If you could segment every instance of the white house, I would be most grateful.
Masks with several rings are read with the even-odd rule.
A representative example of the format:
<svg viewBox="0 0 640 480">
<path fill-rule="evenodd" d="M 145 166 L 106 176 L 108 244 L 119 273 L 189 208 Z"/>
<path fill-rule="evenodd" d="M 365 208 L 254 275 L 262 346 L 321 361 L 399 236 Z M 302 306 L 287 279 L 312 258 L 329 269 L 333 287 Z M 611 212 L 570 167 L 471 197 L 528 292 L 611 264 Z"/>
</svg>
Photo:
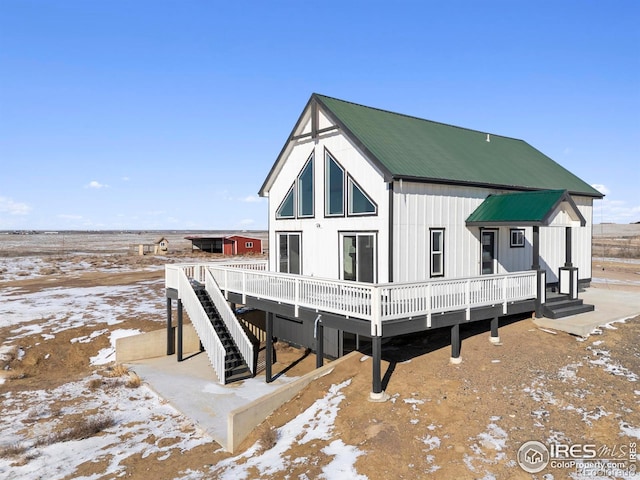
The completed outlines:
<svg viewBox="0 0 640 480">
<path fill-rule="evenodd" d="M 272 342 L 275 337 L 315 350 L 320 366 L 323 355 L 339 356 L 367 343 L 373 351 L 372 400 L 384 399 L 380 368 L 382 339 L 442 327 L 451 327 L 452 361 L 460 361 L 460 325 L 469 321 L 490 320 L 492 341 L 498 341 L 499 317 L 535 311 L 537 315 L 559 317 L 593 309 L 578 298 L 579 285 L 587 286 L 591 279 L 592 202 L 603 195 L 524 141 L 438 123 L 313 94 L 302 112 L 259 192 L 269 199 L 269 252 L 267 265 L 252 264 L 167 266 L 168 353 L 171 340 L 171 299 L 178 300 L 178 324 L 184 302 L 215 368 L 224 371 L 231 355 L 208 330 L 222 317 L 242 354 L 249 369 L 255 364 L 255 349 L 238 326 L 226 302 L 246 305 L 265 311 L 267 381 L 271 381 Z M 216 318 L 206 315 L 211 303 L 217 310 Z"/>
<path fill-rule="evenodd" d="M 540 258 L 548 284 L 557 284 L 559 272 L 566 260 L 565 227 L 580 227 L 580 215 L 586 224 L 581 228 L 574 228 L 571 235 L 572 259 L 582 283 L 589 283 L 591 275 L 591 224 L 593 199 L 603 197 L 598 191 L 523 141 L 384 111 L 314 94 L 310 99 L 259 193 L 269 198 L 270 270 L 331 278 L 379 283 L 417 281 L 438 277 L 451 278 L 518 271 L 531 269 L 534 221 L 524 217 L 526 211 L 514 212 L 516 216 L 500 224 L 479 221 L 471 225 L 466 220 L 491 195 L 520 192 L 567 191 L 566 201 L 546 225 L 556 225 L 540 229 Z M 535 208 L 536 195 L 527 198 Z"/>
</svg>

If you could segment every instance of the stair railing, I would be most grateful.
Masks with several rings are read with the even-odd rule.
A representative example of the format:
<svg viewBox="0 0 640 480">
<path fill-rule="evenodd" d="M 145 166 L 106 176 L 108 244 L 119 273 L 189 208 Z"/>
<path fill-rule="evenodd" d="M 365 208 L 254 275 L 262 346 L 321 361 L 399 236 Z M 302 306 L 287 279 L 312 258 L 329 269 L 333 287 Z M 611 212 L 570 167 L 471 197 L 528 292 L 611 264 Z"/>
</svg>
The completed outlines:
<svg viewBox="0 0 640 480">
<path fill-rule="evenodd" d="M 210 320 L 194 290 L 186 271 L 181 269 L 179 275 L 179 296 L 205 350 L 211 364 L 221 384 L 225 385 L 225 357 L 226 353 L 225 349 L 217 335 Z"/>
<path fill-rule="evenodd" d="M 205 288 L 238 348 L 249 368 L 252 374 L 255 374 L 255 352 L 253 344 L 247 335 L 244 329 L 227 302 L 211 272 L 207 270 L 205 274 Z"/>
</svg>

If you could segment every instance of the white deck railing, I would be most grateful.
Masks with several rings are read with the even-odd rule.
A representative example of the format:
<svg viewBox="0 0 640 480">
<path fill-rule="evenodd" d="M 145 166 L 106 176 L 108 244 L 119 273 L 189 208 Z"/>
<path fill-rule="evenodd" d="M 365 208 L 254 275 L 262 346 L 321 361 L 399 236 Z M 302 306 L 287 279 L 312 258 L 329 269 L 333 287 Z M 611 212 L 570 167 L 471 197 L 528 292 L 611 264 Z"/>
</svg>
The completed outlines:
<svg viewBox="0 0 640 480">
<path fill-rule="evenodd" d="M 225 349 L 217 335 L 201 303 L 192 287 L 191 282 L 186 269 L 182 270 L 180 269 L 176 272 L 172 272 L 172 278 L 177 277 L 180 298 L 199 337 L 204 347 L 211 364 L 215 371 L 220 383 L 225 384 Z"/>
<path fill-rule="evenodd" d="M 207 270 L 205 276 L 205 288 L 213 302 L 220 316 L 224 322 L 230 334 L 234 340 L 244 359 L 252 373 L 255 374 L 255 353 L 252 343 L 221 292 L 211 272 Z"/>
<path fill-rule="evenodd" d="M 205 269 L 209 270 L 226 296 L 230 292 L 242 295 L 244 304 L 247 296 L 293 305 L 296 316 L 301 307 L 367 320 L 371 322 L 371 333 L 375 336 L 381 335 L 383 322 L 388 320 L 426 316 L 428 326 L 431 326 L 431 315 L 444 312 L 464 310 L 468 321 L 471 309 L 485 306 L 502 305 L 504 315 L 510 302 L 536 298 L 536 272 L 532 271 L 464 278 L 406 283 L 374 284 L 342 281 L 264 271 L 266 262 L 248 264 L 231 264 L 213 263 L 198 265 L 167 265 L 167 270 L 174 268 L 184 268 L 197 279 L 196 275 L 203 275 Z M 167 272 L 167 287 L 172 288 L 170 283 L 173 273 Z"/>
</svg>

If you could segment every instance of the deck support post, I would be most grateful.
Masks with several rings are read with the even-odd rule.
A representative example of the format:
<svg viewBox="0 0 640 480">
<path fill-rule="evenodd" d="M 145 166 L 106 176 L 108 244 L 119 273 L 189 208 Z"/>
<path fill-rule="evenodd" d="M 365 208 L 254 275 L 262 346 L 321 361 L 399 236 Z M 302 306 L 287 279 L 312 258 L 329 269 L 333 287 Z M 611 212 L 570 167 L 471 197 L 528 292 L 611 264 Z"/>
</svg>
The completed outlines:
<svg viewBox="0 0 640 480">
<path fill-rule="evenodd" d="M 455 364 L 460 364 L 462 360 L 460 354 L 461 349 L 460 330 L 460 324 L 456 324 L 451 327 L 451 354 L 450 363 Z"/>
<path fill-rule="evenodd" d="M 537 284 L 537 292 L 535 306 L 535 314 L 537 318 L 543 317 L 543 306 L 546 301 L 546 271 L 540 268 L 540 243 L 539 226 L 535 225 L 533 227 L 533 260 L 532 269 L 537 272 L 536 280 Z"/>
<path fill-rule="evenodd" d="M 167 356 L 175 354 L 175 344 L 173 327 L 172 322 L 172 298 L 167 297 L 166 301 L 167 323 Z"/>
<path fill-rule="evenodd" d="M 490 342 L 496 345 L 500 343 L 500 339 L 498 331 L 499 325 L 499 317 L 495 317 L 491 319 L 491 331 Z"/>
<path fill-rule="evenodd" d="M 565 227 L 565 262 L 564 267 L 573 267 L 572 260 L 572 227 Z"/>
<path fill-rule="evenodd" d="M 319 368 L 323 366 L 324 352 L 324 331 L 323 333 L 324 328 L 321 322 L 317 322 L 316 329 L 316 368 Z"/>
<path fill-rule="evenodd" d="M 266 312 L 266 335 L 265 358 L 266 363 L 265 370 L 265 377 L 266 383 L 271 383 L 273 379 L 272 376 L 273 354 L 273 313 L 269 312 Z"/>
<path fill-rule="evenodd" d="M 374 336 L 371 338 L 372 342 L 372 391 L 370 394 L 369 401 L 374 402 L 384 402 L 389 399 L 389 395 L 384 392 L 382 388 L 381 363 L 382 336 Z"/>
<path fill-rule="evenodd" d="M 177 358 L 178 362 L 183 362 L 183 306 L 182 301 L 178 298 L 177 305 Z"/>
</svg>

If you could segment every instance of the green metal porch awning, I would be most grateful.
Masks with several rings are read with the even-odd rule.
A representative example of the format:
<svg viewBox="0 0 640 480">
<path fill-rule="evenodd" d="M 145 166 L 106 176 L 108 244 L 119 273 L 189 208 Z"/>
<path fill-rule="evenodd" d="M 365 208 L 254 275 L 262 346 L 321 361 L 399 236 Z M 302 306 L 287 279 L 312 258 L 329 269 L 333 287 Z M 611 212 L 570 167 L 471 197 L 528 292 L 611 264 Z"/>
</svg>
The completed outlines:
<svg viewBox="0 0 640 480">
<path fill-rule="evenodd" d="M 545 226 L 550 224 L 560 210 L 564 210 L 574 221 L 580 222 L 581 227 L 585 225 L 586 221 L 573 200 L 566 190 L 540 190 L 542 191 L 522 192 L 489 195 L 466 220 L 467 226 Z"/>
</svg>

